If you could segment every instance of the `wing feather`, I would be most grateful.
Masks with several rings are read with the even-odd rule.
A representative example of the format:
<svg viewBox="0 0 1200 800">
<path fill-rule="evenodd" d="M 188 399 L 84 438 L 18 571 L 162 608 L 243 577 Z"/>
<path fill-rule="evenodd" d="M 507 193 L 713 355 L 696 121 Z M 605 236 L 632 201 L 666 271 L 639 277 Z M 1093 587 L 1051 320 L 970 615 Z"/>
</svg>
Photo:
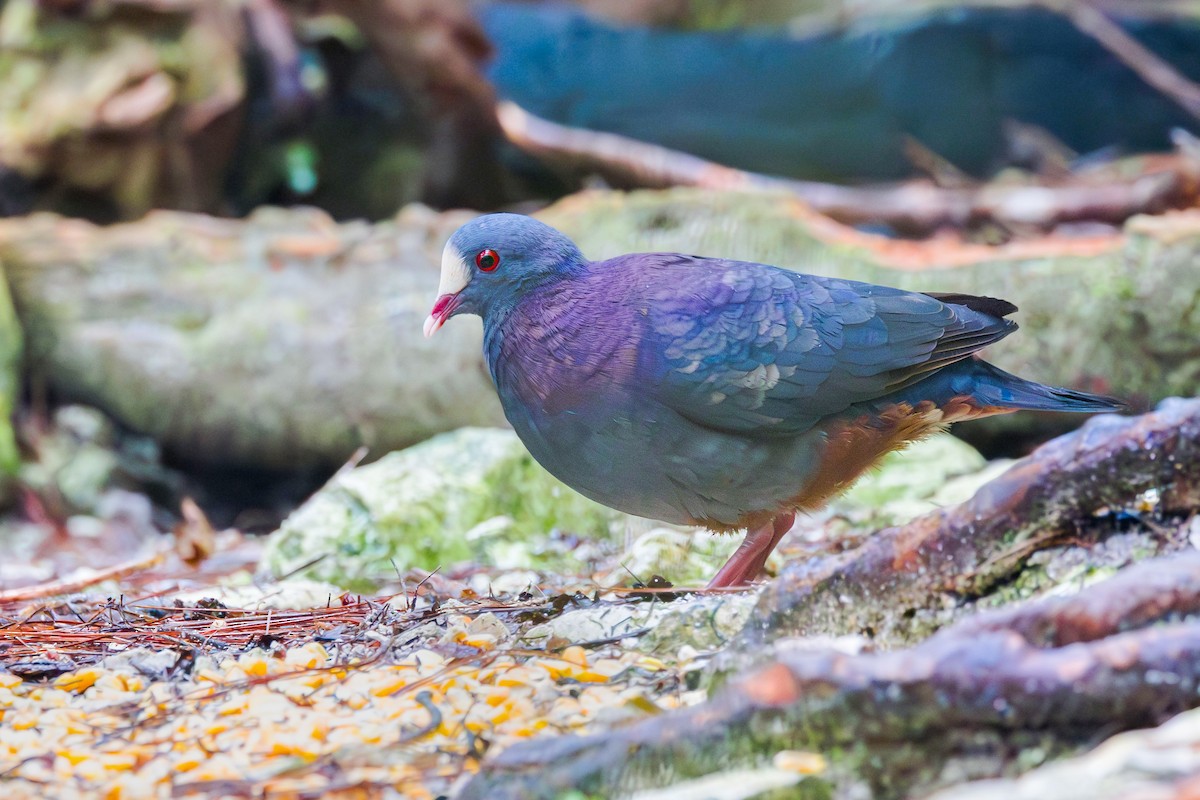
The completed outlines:
<svg viewBox="0 0 1200 800">
<path fill-rule="evenodd" d="M 659 256 L 645 288 L 647 326 L 655 357 L 651 370 L 659 400 L 683 416 L 706 427 L 755 435 L 798 433 L 808 429 L 822 417 L 893 392 L 996 341 L 1015 330 L 1016 324 L 1000 316 L 1016 309 L 1004 301 L 961 295 L 936 296 L 849 281 L 800 274 L 758 264 L 671 254 Z"/>
</svg>

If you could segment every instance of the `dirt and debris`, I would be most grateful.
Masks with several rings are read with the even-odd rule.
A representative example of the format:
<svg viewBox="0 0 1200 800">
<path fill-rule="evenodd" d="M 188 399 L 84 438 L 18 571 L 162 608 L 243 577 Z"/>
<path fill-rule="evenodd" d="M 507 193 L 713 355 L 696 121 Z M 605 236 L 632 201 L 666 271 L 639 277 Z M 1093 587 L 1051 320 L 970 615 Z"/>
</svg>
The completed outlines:
<svg viewBox="0 0 1200 800">
<path fill-rule="evenodd" d="M 0 708 L 6 733 L 0 740 L 0 773 L 13 797 L 41 797 L 52 784 L 58 797 L 251 796 L 323 796 L 355 788 L 369 798 L 400 790 L 406 797 L 433 797 L 450 791 L 460 777 L 474 772 L 487 752 L 533 736 L 585 730 L 660 713 L 700 699 L 682 689 L 677 670 L 612 638 L 601 642 L 530 646 L 519 636 L 523 619 L 552 613 L 564 604 L 553 598 L 447 601 L 419 592 L 390 598 L 329 597 L 326 606 L 301 610 L 231 608 L 214 598 L 185 603 L 166 593 L 98 600 L 95 595 L 0 604 Z"/>
</svg>

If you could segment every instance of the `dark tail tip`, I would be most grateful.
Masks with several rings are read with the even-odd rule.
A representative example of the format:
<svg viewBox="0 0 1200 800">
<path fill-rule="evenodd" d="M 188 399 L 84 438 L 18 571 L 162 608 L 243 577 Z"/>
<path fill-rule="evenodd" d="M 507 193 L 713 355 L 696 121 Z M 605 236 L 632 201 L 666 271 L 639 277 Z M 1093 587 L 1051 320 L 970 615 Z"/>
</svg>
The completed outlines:
<svg viewBox="0 0 1200 800">
<path fill-rule="evenodd" d="M 1069 389 L 1049 387 L 1032 384 L 1044 390 L 1048 404 L 1044 406 L 1027 405 L 1022 408 L 1044 408 L 1048 410 L 1054 410 L 1070 412 L 1108 412 L 1119 411 L 1128 409 L 1128 404 L 1116 398 Z"/>
<path fill-rule="evenodd" d="M 1125 403 L 1115 398 L 1071 389 L 1051 387 L 1017 377 L 979 359 L 973 359 L 965 369 L 974 381 L 973 394 L 977 399 L 985 404 L 1002 408 L 1088 413 L 1120 411 L 1128 407 Z"/>
<path fill-rule="evenodd" d="M 975 311 L 999 318 L 1003 318 L 1017 311 L 1017 306 L 1005 300 L 984 296 L 979 296 L 957 293 L 940 293 L 928 292 L 927 295 L 948 304 L 964 306 Z"/>
</svg>

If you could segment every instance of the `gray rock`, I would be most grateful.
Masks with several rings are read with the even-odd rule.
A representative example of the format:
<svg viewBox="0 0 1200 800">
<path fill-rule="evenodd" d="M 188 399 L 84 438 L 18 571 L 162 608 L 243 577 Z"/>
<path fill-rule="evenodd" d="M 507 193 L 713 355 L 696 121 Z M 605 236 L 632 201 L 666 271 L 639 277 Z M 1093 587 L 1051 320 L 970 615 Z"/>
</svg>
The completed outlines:
<svg viewBox="0 0 1200 800">
<path fill-rule="evenodd" d="M 551 642 L 582 643 L 629 637 L 639 638 L 638 651 L 674 660 L 685 647 L 695 651 L 710 651 L 721 647 L 741 630 L 757 599 L 756 592 L 706 595 L 695 594 L 670 602 L 652 602 L 608 604 L 566 612 L 524 632 L 521 639 L 533 646 L 542 647 Z"/>
</svg>

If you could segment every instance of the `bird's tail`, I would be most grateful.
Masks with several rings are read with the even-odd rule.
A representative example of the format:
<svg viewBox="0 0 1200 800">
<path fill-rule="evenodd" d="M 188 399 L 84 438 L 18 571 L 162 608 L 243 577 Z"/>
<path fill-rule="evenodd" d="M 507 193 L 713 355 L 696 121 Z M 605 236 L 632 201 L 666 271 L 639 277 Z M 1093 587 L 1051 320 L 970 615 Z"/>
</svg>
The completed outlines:
<svg viewBox="0 0 1200 800">
<path fill-rule="evenodd" d="M 941 370 L 937 377 L 948 378 L 950 387 L 957 394 L 969 396 L 981 406 L 1003 409 L 1094 413 L 1124 409 L 1125 404 L 1114 398 L 1068 389 L 1047 386 L 1015 376 L 977 358 L 969 358 Z"/>
</svg>

